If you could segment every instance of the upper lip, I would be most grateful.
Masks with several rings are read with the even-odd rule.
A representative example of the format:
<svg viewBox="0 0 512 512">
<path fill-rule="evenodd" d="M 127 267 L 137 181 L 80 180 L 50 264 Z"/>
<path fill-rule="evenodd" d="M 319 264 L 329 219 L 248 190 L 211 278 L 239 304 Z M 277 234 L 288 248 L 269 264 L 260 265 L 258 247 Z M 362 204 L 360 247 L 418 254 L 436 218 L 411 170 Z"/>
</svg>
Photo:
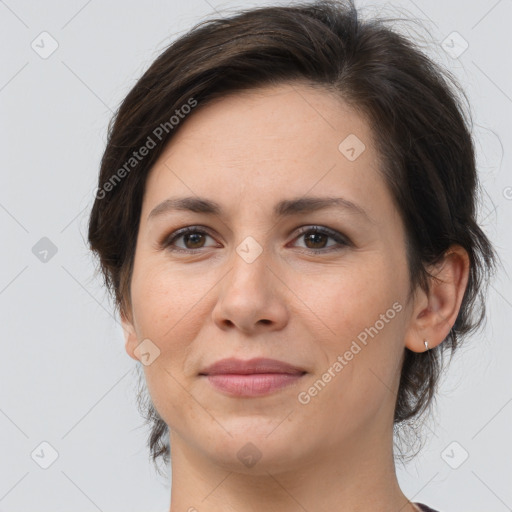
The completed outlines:
<svg viewBox="0 0 512 512">
<path fill-rule="evenodd" d="M 266 358 L 255 358 L 248 360 L 244 360 L 233 358 L 227 358 L 218 361 L 200 371 L 200 375 L 236 374 L 250 374 L 273 373 L 301 374 L 306 373 L 304 369 L 282 361 Z"/>
</svg>

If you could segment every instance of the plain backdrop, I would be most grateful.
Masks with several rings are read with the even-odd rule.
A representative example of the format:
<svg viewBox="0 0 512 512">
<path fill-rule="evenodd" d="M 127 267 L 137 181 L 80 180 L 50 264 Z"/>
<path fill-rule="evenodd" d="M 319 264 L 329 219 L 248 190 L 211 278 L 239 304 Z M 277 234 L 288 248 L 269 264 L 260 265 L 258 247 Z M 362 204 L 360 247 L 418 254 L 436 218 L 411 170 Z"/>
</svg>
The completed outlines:
<svg viewBox="0 0 512 512">
<path fill-rule="evenodd" d="M 206 0 L 136 2 L 116 0 L 30 1 L 0 0 L 0 142 L 0 222 L 2 237 L 0 276 L 1 351 L 0 362 L 0 512 L 168 511 L 169 481 L 155 473 L 146 448 L 147 432 L 135 406 L 136 363 L 126 355 L 121 331 L 86 244 L 87 217 L 94 198 L 99 162 L 105 145 L 107 124 L 117 106 L 149 65 L 171 41 L 205 17 L 226 15 L 240 7 L 262 5 L 266 2 L 222 2 Z M 440 389 L 435 416 L 428 425 L 425 448 L 414 461 L 398 469 L 399 481 L 406 496 L 445 512 L 502 512 L 512 509 L 512 452 L 511 439 L 512 407 L 510 319 L 512 315 L 512 291 L 508 270 L 512 257 L 512 179 L 510 150 L 512 142 L 511 0 L 403 0 L 391 2 L 376 0 L 356 2 L 366 15 L 417 18 L 425 29 L 409 23 L 401 28 L 419 41 L 430 56 L 453 72 L 465 88 L 471 104 L 482 186 L 480 221 L 499 252 L 503 265 L 488 293 L 488 322 L 454 359 Z"/>
</svg>

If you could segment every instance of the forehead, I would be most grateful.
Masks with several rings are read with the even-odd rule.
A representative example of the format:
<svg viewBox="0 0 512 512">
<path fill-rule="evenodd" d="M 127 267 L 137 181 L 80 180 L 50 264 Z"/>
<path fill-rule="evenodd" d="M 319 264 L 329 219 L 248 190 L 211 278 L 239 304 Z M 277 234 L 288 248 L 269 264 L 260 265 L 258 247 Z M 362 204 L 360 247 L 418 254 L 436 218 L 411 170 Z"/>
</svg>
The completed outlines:
<svg viewBox="0 0 512 512">
<path fill-rule="evenodd" d="M 310 192 L 314 195 L 341 195 L 350 201 L 359 202 L 370 194 L 377 200 L 377 189 L 386 188 L 379 171 L 380 160 L 374 146 L 372 132 L 364 117 L 326 89 L 302 84 L 282 84 L 233 93 L 202 106 L 198 105 L 182 124 L 151 170 L 146 189 L 147 195 L 143 214 L 170 195 L 207 196 L 218 203 L 240 205 L 245 200 L 262 205 L 267 197 L 274 207 L 276 197 L 284 198 L 302 196 Z"/>
<path fill-rule="evenodd" d="M 363 116 L 348 105 L 339 95 L 323 87 L 300 83 L 286 83 L 231 93 L 224 97 L 217 98 L 204 105 L 199 105 L 183 123 L 176 135 L 169 143 L 168 150 L 172 153 L 177 146 L 197 141 L 213 150 L 220 142 L 222 148 L 229 147 L 238 152 L 256 149 L 255 145 L 262 141 L 267 143 L 257 151 L 263 155 L 273 149 L 280 149 L 284 154 L 290 147 L 284 142 L 301 143 L 300 147 L 294 146 L 295 153 L 300 154 L 303 149 L 314 150 L 320 140 L 324 143 L 318 147 L 318 152 L 326 150 L 329 145 L 337 149 L 339 144 L 347 135 L 356 134 L 367 143 L 371 144 L 372 134 L 369 126 Z"/>
</svg>

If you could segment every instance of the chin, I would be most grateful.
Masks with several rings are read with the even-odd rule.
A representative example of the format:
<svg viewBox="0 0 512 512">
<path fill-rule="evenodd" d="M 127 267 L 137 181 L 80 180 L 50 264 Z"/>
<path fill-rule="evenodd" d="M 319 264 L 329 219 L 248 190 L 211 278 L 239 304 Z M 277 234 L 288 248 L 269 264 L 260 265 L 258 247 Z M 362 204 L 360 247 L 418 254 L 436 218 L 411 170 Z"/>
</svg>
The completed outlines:
<svg viewBox="0 0 512 512">
<path fill-rule="evenodd" d="M 260 420 L 246 417 L 247 418 L 237 418 L 231 422 L 222 422 L 223 426 L 230 432 L 231 436 L 219 427 L 217 437 L 213 439 L 209 436 L 209 444 L 204 447 L 212 461 L 228 471 L 253 475 L 265 475 L 283 472 L 296 466 L 302 455 L 306 457 L 303 433 L 290 431 L 290 424 L 286 420 L 280 424 L 281 418 L 277 421 Z"/>
</svg>

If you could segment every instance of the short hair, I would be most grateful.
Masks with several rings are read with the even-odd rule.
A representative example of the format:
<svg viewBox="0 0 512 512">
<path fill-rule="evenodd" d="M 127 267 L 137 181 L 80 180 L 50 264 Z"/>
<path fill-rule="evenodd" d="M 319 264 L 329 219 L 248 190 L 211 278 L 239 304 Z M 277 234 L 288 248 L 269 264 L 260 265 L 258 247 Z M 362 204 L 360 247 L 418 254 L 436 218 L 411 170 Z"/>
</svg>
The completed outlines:
<svg viewBox="0 0 512 512">
<path fill-rule="evenodd" d="M 412 292 L 419 284 L 426 292 L 429 288 L 429 266 L 440 261 L 451 244 L 459 244 L 468 252 L 470 263 L 469 278 L 456 321 L 443 343 L 425 352 L 418 353 L 405 348 L 394 415 L 395 432 L 431 407 L 442 369 L 443 356 L 448 350 L 452 355 L 464 336 L 480 327 L 485 315 L 484 291 L 495 264 L 494 248 L 476 221 L 478 182 L 470 119 L 459 96 L 466 98 L 453 76 L 431 60 L 413 43 L 378 19 L 362 20 L 351 0 L 345 2 L 324 0 L 283 6 L 268 6 L 242 10 L 229 17 L 204 20 L 170 44 L 149 67 L 123 100 L 108 126 L 108 139 L 101 163 L 97 195 L 90 215 L 88 237 L 91 249 L 97 254 L 106 286 L 113 294 L 117 308 L 125 311 L 131 307 L 130 286 L 142 202 L 147 176 L 159 155 L 184 123 L 170 123 L 171 116 L 196 101 L 198 105 L 191 115 L 213 100 L 233 93 L 269 85 L 304 83 L 336 94 L 369 122 L 382 163 L 382 172 L 405 226 L 407 259 Z M 168 428 L 149 399 L 139 395 L 139 406 L 151 427 L 148 444 L 154 463 L 160 457 L 169 462 Z M 156 146 L 130 169 L 125 168 L 133 152 L 145 144 L 150 135 Z M 122 170 L 123 179 L 113 183 L 113 174 Z"/>
</svg>

